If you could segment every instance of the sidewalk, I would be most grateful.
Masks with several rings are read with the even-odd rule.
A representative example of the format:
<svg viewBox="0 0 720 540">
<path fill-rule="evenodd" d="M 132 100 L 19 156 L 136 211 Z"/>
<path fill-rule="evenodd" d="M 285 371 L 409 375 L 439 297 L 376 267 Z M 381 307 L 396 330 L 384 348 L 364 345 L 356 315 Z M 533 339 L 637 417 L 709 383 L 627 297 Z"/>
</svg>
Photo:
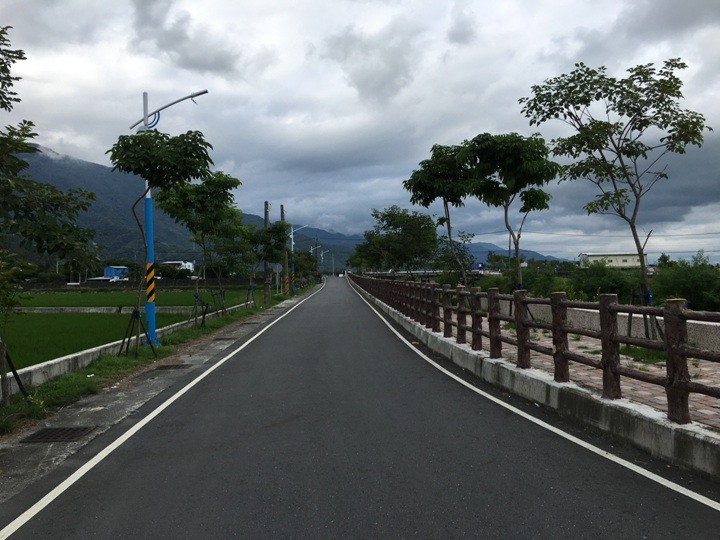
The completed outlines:
<svg viewBox="0 0 720 540">
<path fill-rule="evenodd" d="M 623 398 L 646 405 L 666 414 L 667 404 L 665 393 L 662 387 L 627 377 L 621 377 L 621 389 Z M 720 433 L 720 399 L 691 392 L 689 400 L 690 415 L 692 420 Z M 600 395 L 602 394 L 602 371 L 570 360 L 569 367 L 571 381 Z M 690 359 L 689 364 L 690 374 L 693 381 L 712 386 L 720 386 L 720 366 L 708 361 Z M 582 339 L 570 341 L 571 351 L 591 356 L 600 356 L 600 341 L 582 336 Z M 621 355 L 621 361 L 624 366 L 662 376 L 666 375 L 664 364 L 645 364 Z M 531 367 L 553 374 L 554 366 L 552 357 L 531 351 Z M 552 338 L 536 331 L 531 334 L 533 341 L 548 347 L 552 347 Z M 516 349 L 510 345 L 503 343 L 503 358 L 516 362 Z M 487 338 L 483 338 L 483 350 L 489 352 Z"/>
</svg>

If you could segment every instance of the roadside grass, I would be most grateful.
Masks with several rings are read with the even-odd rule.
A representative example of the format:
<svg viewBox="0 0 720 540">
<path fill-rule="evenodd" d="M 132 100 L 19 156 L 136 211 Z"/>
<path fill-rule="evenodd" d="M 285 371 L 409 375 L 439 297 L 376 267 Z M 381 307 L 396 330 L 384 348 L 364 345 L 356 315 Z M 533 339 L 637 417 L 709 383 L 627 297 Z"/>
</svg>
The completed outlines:
<svg viewBox="0 0 720 540">
<path fill-rule="evenodd" d="M 628 345 L 625 345 L 620 348 L 620 354 L 630 357 L 635 361 L 647 364 L 656 364 L 665 363 L 666 359 L 666 355 L 665 352 L 661 351 Z"/>
<path fill-rule="evenodd" d="M 138 347 L 138 357 L 131 353 L 127 356 L 103 355 L 85 368 L 53 379 L 41 385 L 28 389 L 29 400 L 25 400 L 22 395 L 13 395 L 10 407 L 0 407 L 0 433 L 10 433 L 33 421 L 45 418 L 60 408 L 73 403 L 85 396 L 97 393 L 127 375 L 156 361 L 149 346 Z M 177 352 L 178 346 L 210 334 L 227 325 L 246 318 L 262 309 L 252 307 L 235 311 L 224 316 L 208 318 L 204 327 L 195 326 L 180 329 L 161 337 L 162 345 L 156 348 L 158 359 L 165 358 Z M 271 305 L 275 305 L 288 297 L 277 295 L 272 298 Z M 261 300 L 262 291 L 259 294 Z"/>
</svg>

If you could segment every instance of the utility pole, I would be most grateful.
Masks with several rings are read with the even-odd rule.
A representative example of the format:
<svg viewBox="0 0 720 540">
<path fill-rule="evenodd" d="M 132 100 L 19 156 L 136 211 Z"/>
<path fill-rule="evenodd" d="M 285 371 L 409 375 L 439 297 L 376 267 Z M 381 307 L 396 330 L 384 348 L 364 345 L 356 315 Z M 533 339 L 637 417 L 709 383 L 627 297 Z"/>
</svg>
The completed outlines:
<svg viewBox="0 0 720 540">
<path fill-rule="evenodd" d="M 147 331 L 149 340 L 152 345 L 160 345 L 156 333 L 155 284 L 155 260 L 153 218 L 153 205 L 152 192 L 146 180 L 145 209 L 145 225 L 146 265 L 145 269 L 146 293 L 145 314 L 148 326 Z M 174 101 L 152 112 L 148 112 L 148 93 L 143 91 L 143 117 L 132 125 L 129 129 L 134 129 L 137 125 L 144 124 L 138 129 L 145 130 L 153 128 L 159 120 L 161 111 L 187 99 L 194 101 L 195 97 L 206 94 L 208 90 L 202 90 Z M 152 122 L 148 119 L 153 116 Z"/>
<path fill-rule="evenodd" d="M 265 251 L 264 262 L 264 289 L 263 304 L 266 308 L 270 306 L 271 292 L 271 281 L 269 268 L 269 264 L 267 260 L 267 251 L 268 247 L 266 244 L 264 251 Z M 264 206 L 264 228 L 267 234 L 269 227 L 269 205 L 268 201 L 265 201 Z"/>
<path fill-rule="evenodd" d="M 290 291 L 289 272 L 289 262 L 288 253 L 287 242 L 286 240 L 283 252 L 284 253 L 283 260 L 283 280 L 282 291 L 283 295 L 289 295 Z M 281 221 L 285 223 L 285 216 L 284 205 L 281 205 Z"/>
</svg>

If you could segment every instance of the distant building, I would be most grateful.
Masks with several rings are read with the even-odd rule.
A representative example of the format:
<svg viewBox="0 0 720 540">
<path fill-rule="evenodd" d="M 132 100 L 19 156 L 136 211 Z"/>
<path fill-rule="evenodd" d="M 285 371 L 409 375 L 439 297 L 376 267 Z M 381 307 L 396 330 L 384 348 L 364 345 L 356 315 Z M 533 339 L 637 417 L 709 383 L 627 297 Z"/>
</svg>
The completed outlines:
<svg viewBox="0 0 720 540">
<path fill-rule="evenodd" d="M 114 280 L 122 279 L 126 278 L 129 271 L 129 268 L 126 266 L 106 266 L 104 269 L 103 279 Z"/>
<path fill-rule="evenodd" d="M 626 268 L 631 269 L 640 267 L 640 259 L 637 253 L 621 253 L 595 254 L 581 253 L 579 256 L 579 263 L 580 267 L 586 267 L 593 262 L 597 262 L 604 261 L 608 267 L 621 268 Z M 645 264 L 647 267 L 647 255 L 644 255 L 645 259 Z"/>
<path fill-rule="evenodd" d="M 182 261 L 165 261 L 160 263 L 160 265 L 170 266 L 179 270 L 185 269 L 190 271 L 192 274 L 194 271 L 194 262 Z"/>
</svg>

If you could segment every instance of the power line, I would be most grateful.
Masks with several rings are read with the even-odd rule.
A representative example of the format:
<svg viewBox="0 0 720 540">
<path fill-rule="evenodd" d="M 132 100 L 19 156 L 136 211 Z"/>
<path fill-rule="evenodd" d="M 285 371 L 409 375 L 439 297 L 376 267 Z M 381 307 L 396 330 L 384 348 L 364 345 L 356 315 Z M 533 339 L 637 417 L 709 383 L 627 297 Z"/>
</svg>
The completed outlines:
<svg viewBox="0 0 720 540">
<path fill-rule="evenodd" d="M 615 238 L 628 238 L 628 235 L 603 234 L 591 233 L 569 233 L 551 232 L 529 231 L 523 231 L 523 235 L 531 234 L 542 235 L 560 236 L 581 237 Z M 689 233 L 667 234 L 653 234 L 653 238 L 685 237 L 706 236 L 720 236 L 720 232 L 706 232 L 704 233 Z M 497 231 L 479 233 L 474 233 L 475 236 L 507 234 L 508 230 L 499 230 Z"/>
</svg>

